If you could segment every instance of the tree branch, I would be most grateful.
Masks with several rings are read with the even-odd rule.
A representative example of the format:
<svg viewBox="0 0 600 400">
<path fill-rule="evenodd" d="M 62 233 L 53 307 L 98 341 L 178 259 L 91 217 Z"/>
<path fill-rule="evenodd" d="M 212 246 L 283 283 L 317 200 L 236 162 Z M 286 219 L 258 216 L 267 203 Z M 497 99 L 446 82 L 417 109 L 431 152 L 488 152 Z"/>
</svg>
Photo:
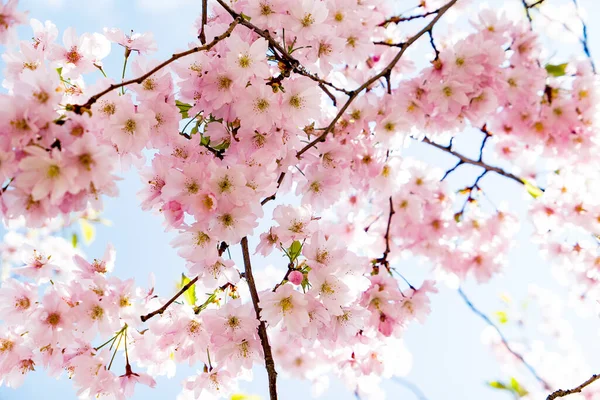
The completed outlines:
<svg viewBox="0 0 600 400">
<path fill-rule="evenodd" d="M 160 308 L 145 315 L 140 316 L 142 323 L 159 314 L 163 314 L 170 305 L 193 285 L 198 281 L 199 277 L 197 276 L 191 280 L 184 286 L 170 299 Z M 222 242 L 219 246 L 218 251 L 219 257 L 223 254 L 228 247 L 227 242 Z"/>
<path fill-rule="evenodd" d="M 553 400 L 559 397 L 563 397 L 571 394 L 580 393 L 584 388 L 600 378 L 600 374 L 595 374 L 587 380 L 575 388 L 566 390 L 560 389 L 552 393 L 548 396 L 546 400 Z"/>
<path fill-rule="evenodd" d="M 198 281 L 199 277 L 197 276 L 191 280 L 184 286 L 180 290 L 179 292 L 166 302 L 163 306 L 156 310 L 140 317 L 143 323 L 144 322 L 158 314 L 163 314 L 170 305 L 193 285 Z"/>
<path fill-rule="evenodd" d="M 207 6 L 208 0 L 202 0 L 202 4 L 201 25 L 201 29 L 198 37 L 202 45 L 205 45 L 206 41 L 205 30 L 205 26 L 207 23 Z"/>
<path fill-rule="evenodd" d="M 299 158 L 308 150 L 313 147 L 318 143 L 324 141 L 326 137 L 333 129 L 335 125 L 350 105 L 358 96 L 362 91 L 366 89 L 372 84 L 381 78 L 389 75 L 394 67 L 404 54 L 409 47 L 422 36 L 429 31 L 446 12 L 455 4 L 457 0 L 452 0 L 444 6 L 437 10 L 437 14 L 423 29 L 406 41 L 401 48 L 401 49 L 391 62 L 382 71 L 375 75 L 364 83 L 357 89 L 350 92 L 350 96 L 334 118 L 321 135 L 309 143 L 295 154 Z"/>
<path fill-rule="evenodd" d="M 393 206 L 393 201 L 391 195 L 389 198 L 389 214 L 388 218 L 386 231 L 384 237 L 386 246 L 381 258 L 376 259 L 377 263 L 384 266 L 391 276 L 391 271 L 389 266 L 389 262 L 387 258 L 391 250 L 390 245 L 390 230 L 391 226 L 392 218 L 395 213 Z"/>
<path fill-rule="evenodd" d="M 532 366 L 528 363 L 527 363 L 522 355 L 514 350 L 513 350 L 508 341 L 496 324 L 493 323 L 488 316 L 475 307 L 463 291 L 459 287 L 458 292 L 468 307 L 477 315 L 496 331 L 506 349 L 518 359 L 528 369 L 538 382 L 542 385 L 544 389 L 549 390 L 552 388 L 543 378 L 541 378 Z"/>
<path fill-rule="evenodd" d="M 90 110 L 91 106 L 99 100 L 103 96 L 116 89 L 135 83 L 141 84 L 146 79 L 173 62 L 188 55 L 203 51 L 207 51 L 214 47 L 219 42 L 223 40 L 229 36 L 239 22 L 239 20 L 237 19 L 232 22 L 224 33 L 216 37 L 207 45 L 196 47 L 180 53 L 173 54 L 171 58 L 168 59 L 146 73 L 136 78 L 125 81 L 118 84 L 112 84 L 106 89 L 89 98 L 87 102 L 83 104 L 70 104 L 65 108 L 69 111 L 73 111 L 77 114 L 82 114 L 85 112 Z"/>
<path fill-rule="evenodd" d="M 471 159 L 453 150 L 448 146 L 444 146 L 440 144 L 433 142 L 429 138 L 425 137 L 421 142 L 428 144 L 452 155 L 458 158 L 463 163 L 459 163 L 457 166 L 464 163 L 478 166 L 483 168 L 487 171 L 491 171 L 508 178 L 513 180 L 521 184 L 525 184 L 525 181 L 521 178 L 498 167 L 492 166 L 485 163 L 481 161 Z"/>
<path fill-rule="evenodd" d="M 538 0 L 533 3 L 526 6 L 526 8 L 532 8 L 542 4 L 545 0 Z"/>
<path fill-rule="evenodd" d="M 263 30 L 256 26 L 236 12 L 222 0 L 216 0 L 233 18 L 239 20 L 240 24 L 250 29 L 266 40 L 267 40 L 272 49 L 277 50 L 280 54 L 281 61 L 288 63 L 291 70 L 296 73 L 306 77 L 316 82 L 318 82 L 321 89 L 324 89 L 323 85 L 328 86 L 338 91 L 350 96 L 351 92 L 343 88 L 338 87 L 327 81 L 322 79 L 316 74 L 310 72 L 295 58 L 288 53 L 285 48 L 276 41 L 268 30 Z M 332 94 L 325 90 L 324 90 L 330 98 Z"/>
<path fill-rule="evenodd" d="M 275 192 L 271 195 L 267 197 L 261 201 L 261 205 L 265 205 L 268 202 L 272 200 L 275 200 L 276 196 L 277 190 L 280 186 L 286 174 L 285 172 L 281 172 L 281 173 L 278 178 L 277 183 L 277 187 Z"/>
<path fill-rule="evenodd" d="M 441 10 L 437 9 L 432 11 L 421 14 L 414 15 L 406 17 L 398 16 L 394 16 L 389 18 L 378 25 L 380 27 L 385 27 L 391 23 L 397 24 L 402 22 L 409 21 L 416 19 L 425 18 L 437 13 Z"/>
<path fill-rule="evenodd" d="M 260 301 L 253 276 L 248 245 L 248 241 L 247 237 L 243 237 L 241 243 L 245 273 L 257 319 L 259 322 L 258 333 L 264 353 L 266 370 L 268 375 L 269 385 L 270 400 L 277 400 L 277 390 L 276 383 L 277 375 L 270 345 L 268 340 L 268 336 L 265 322 L 261 320 L 259 302 Z"/>
</svg>

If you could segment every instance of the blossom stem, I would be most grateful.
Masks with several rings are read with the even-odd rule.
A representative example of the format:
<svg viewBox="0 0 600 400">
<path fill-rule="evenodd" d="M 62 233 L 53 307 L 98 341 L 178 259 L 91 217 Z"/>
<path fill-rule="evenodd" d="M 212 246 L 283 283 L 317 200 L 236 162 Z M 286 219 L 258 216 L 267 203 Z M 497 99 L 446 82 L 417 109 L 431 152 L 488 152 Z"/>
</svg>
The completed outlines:
<svg viewBox="0 0 600 400">
<path fill-rule="evenodd" d="M 114 341 L 122 332 L 124 328 L 121 329 L 121 330 L 117 332 L 114 336 L 100 346 L 94 348 L 94 350 L 98 351 L 99 350 L 110 343 Z"/>
<path fill-rule="evenodd" d="M 124 60 L 124 62 L 122 72 L 122 81 L 123 83 L 125 79 L 126 69 L 130 52 L 126 51 L 129 49 L 126 49 Z M 125 86 L 121 87 L 121 92 L 124 96 L 125 93 Z"/>
<path fill-rule="evenodd" d="M 211 362 L 209 349 L 207 346 L 207 359 L 209 368 L 209 372 L 213 370 L 213 367 Z"/>
<path fill-rule="evenodd" d="M 112 356 L 109 364 L 107 368 L 109 371 L 115 358 L 116 354 L 118 351 L 119 346 L 124 334 L 124 331 L 122 330 L 119 335 L 119 339 L 115 348 L 114 352 Z"/>
<path fill-rule="evenodd" d="M 261 320 L 259 302 L 259 298 L 252 272 L 250 256 L 247 237 L 242 237 L 241 244 L 245 269 L 245 273 L 257 319 L 259 321 L 258 332 L 265 358 L 265 366 L 268 374 L 269 386 L 270 400 L 277 400 L 277 389 L 276 385 L 277 375 L 271 349 L 268 338 L 265 322 Z"/>
<path fill-rule="evenodd" d="M 99 68 L 99 70 L 106 79 L 107 77 L 107 75 L 103 69 L 100 65 L 94 64 L 94 65 L 98 70 Z"/>
<path fill-rule="evenodd" d="M 123 332 L 124 338 L 124 346 L 126 361 L 126 368 L 130 368 L 130 365 L 128 357 L 127 341 L 126 332 L 127 325 L 125 325 L 124 329 L 126 330 Z"/>
<path fill-rule="evenodd" d="M 185 133 L 185 131 L 190 124 L 191 122 L 195 121 L 198 116 L 203 112 L 201 111 L 194 116 L 194 117 L 189 120 L 183 128 L 182 131 L 182 133 Z"/>
<path fill-rule="evenodd" d="M 587 380 L 573 389 L 564 390 L 562 389 L 557 390 L 549 395 L 546 400 L 553 400 L 559 397 L 563 397 L 572 394 L 579 393 L 587 386 L 599 379 L 600 379 L 600 374 L 594 374 Z"/>
</svg>

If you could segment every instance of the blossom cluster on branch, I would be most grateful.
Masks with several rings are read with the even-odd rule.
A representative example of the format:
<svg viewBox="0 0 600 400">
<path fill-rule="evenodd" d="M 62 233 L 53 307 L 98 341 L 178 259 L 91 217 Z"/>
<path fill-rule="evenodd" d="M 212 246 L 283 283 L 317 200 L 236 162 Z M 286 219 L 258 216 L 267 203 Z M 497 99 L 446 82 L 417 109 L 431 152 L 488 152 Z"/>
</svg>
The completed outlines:
<svg viewBox="0 0 600 400">
<path fill-rule="evenodd" d="M 11 270 L 12 278 L 0 286 L 0 384 L 16 388 L 34 367 L 43 367 L 54 377 L 66 372 L 82 398 L 130 398 L 137 383 L 154 387 L 156 376 L 172 376 L 179 362 L 199 366 L 198 374 L 185 380 L 181 399 L 227 397 L 255 364 L 266 364 L 271 400 L 277 399 L 277 371 L 315 382 L 330 371 L 343 377 L 357 396 L 381 396 L 373 383 L 398 373 L 398 361 L 407 358 L 401 335 L 415 322 L 425 323 L 438 275 L 486 282 L 502 269 L 520 222 L 509 210 L 480 208 L 481 180 L 492 173 L 516 181 L 535 198 L 530 213 L 541 245 L 592 298 L 600 298 L 597 247 L 599 214 L 594 157 L 598 150 L 595 71 L 588 57 L 561 65 L 543 64 L 541 42 L 530 21 L 535 5 L 524 2 L 527 19 L 513 20 L 497 9 L 472 13 L 468 0 L 422 1 L 406 16 L 396 16 L 394 1 L 357 0 L 207 0 L 197 21 L 198 39 L 163 61 L 148 56 L 157 49 L 152 34 L 127 34 L 116 28 L 81 35 L 67 27 L 59 44 L 56 25 L 32 19 L 33 40 L 15 42 L 14 27 L 27 21 L 11 0 L 0 9 L 0 43 L 9 44 L 5 53 L 4 94 L 0 95 L 0 211 L 4 221 L 23 220 L 27 227 L 47 227 L 52 219 L 101 209 L 104 196 L 118 196 L 119 172 L 134 167 L 145 185 L 139 195 L 142 209 L 162 215 L 166 229 L 177 232 L 172 244 L 187 266 L 179 293 L 164 297 L 113 275 L 114 253 L 110 247 L 101 259 L 88 260 L 80 253 L 63 260 L 36 248 L 26 250 L 25 264 Z M 445 172 L 402 155 L 401 148 L 414 139 L 458 158 L 456 166 Z M 251 253 L 267 256 L 274 251 L 284 256 L 277 285 L 258 290 L 252 273 Z M 470 22 L 463 35 L 440 45 L 434 34 L 449 11 L 466 13 Z M 436 272 L 414 287 L 402 273 L 400 260 L 409 255 L 429 260 Z M 484 133 L 478 159 L 456 153 L 451 140 L 469 127 Z M 455 194 L 444 179 L 465 163 L 483 169 L 473 184 Z M 102 62 L 110 54 L 112 41 L 123 49 L 123 76 L 106 77 Z M 555 167 L 543 191 L 523 154 L 539 157 Z M 523 177 L 482 161 L 485 144 L 492 143 L 497 158 L 527 171 Z M 429 41 L 435 58 L 423 69 L 410 57 L 414 43 Z M 241 244 L 243 265 L 225 257 L 226 249 Z M 272 201 L 275 205 L 267 232 L 256 229 Z M 259 236 L 258 245 L 250 252 L 247 237 Z"/>
</svg>

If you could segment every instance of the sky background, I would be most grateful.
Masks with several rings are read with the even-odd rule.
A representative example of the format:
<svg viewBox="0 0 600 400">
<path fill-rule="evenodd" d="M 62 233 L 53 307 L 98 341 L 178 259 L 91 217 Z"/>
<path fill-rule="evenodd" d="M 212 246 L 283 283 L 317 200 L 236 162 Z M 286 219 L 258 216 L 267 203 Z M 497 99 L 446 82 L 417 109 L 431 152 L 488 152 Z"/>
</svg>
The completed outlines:
<svg viewBox="0 0 600 400">
<path fill-rule="evenodd" d="M 442 287 L 440 293 L 432 298 L 432 312 L 425 325 L 412 324 L 406 332 L 405 342 L 413 357 L 411 371 L 406 378 L 420 388 L 428 400 L 508 400 L 512 397 L 507 393 L 490 389 L 485 381 L 507 379 L 492 353 L 481 341 L 485 323 L 469 310 L 454 289 Z M 183 261 L 169 244 L 173 234 L 163 232 L 162 217 L 141 211 L 136 195 L 142 184 L 135 172 L 130 170 L 119 184 L 120 196 L 115 199 L 106 199 L 104 217 L 114 222 L 110 227 L 98 226 L 96 241 L 85 251 L 89 258 L 101 257 L 107 242 L 113 243 L 117 251 L 115 274 L 124 279 L 134 277 L 138 286 L 147 286 L 150 271 L 156 274 L 156 289 L 164 298 L 175 292 L 175 282 L 185 270 Z M 42 20 L 51 19 L 59 28 L 59 42 L 65 28 L 72 26 L 79 32 L 102 32 L 103 27 L 117 27 L 138 32 L 153 31 L 160 51 L 152 56 L 162 60 L 197 38 L 191 25 L 200 13 L 200 0 L 100 0 L 92 1 L 50 0 L 21 0 L 21 9 L 30 11 L 30 16 Z M 529 284 L 534 282 L 551 290 L 565 291 L 551 276 L 549 265 L 540 258 L 537 247 L 530 242 L 531 225 L 523 222 L 503 276 L 496 277 L 489 284 L 477 285 L 470 281 L 463 286 L 465 291 L 478 308 L 490 315 L 502 308 L 501 294 L 507 292 L 516 300 L 524 298 Z M 71 384 L 64 374 L 60 380 L 49 379 L 42 370 L 29 375 L 24 385 L 17 390 L 0 387 L 0 400 L 77 399 Z M 480 184 L 496 204 L 505 203 L 512 212 L 524 217 L 531 199 L 519 184 L 489 173 Z M 581 343 L 587 343 L 587 361 L 593 371 L 600 372 L 600 349 L 597 345 L 600 323 L 596 317 L 583 320 L 577 317 L 574 310 L 567 310 L 568 318 L 574 325 L 576 338 Z M 138 386 L 134 399 L 175 399 L 180 390 L 181 379 L 194 373 L 194 369 L 178 366 L 179 370 L 175 379 L 159 378 L 157 388 L 153 390 Z M 456 162 L 453 157 L 422 144 L 417 144 L 406 149 L 406 155 L 414 155 L 447 169 Z M 285 400 L 310 399 L 310 384 L 283 377 L 279 383 L 280 398 Z M 481 137 L 479 132 L 467 132 L 455 140 L 456 148 L 468 156 L 476 157 Z M 397 267 L 411 282 L 418 285 L 429 269 L 428 265 L 410 260 Z M 471 184 L 480 170 L 465 165 L 447 180 L 457 189 Z M 264 368 L 255 368 L 254 381 L 241 384 L 245 392 L 265 396 L 267 387 Z M 388 381 L 382 384 L 390 399 L 419 399 L 412 392 L 396 382 Z M 121 49 L 115 45 L 105 65 L 107 75 L 118 78 L 122 66 Z M 353 393 L 332 377 L 329 390 L 321 398 L 334 399 L 354 399 Z M 600 54 L 600 25 L 589 24 L 591 54 Z M 579 0 L 590 17 L 600 16 L 600 3 L 596 0 Z M 401 0 L 402 8 L 407 9 L 417 2 Z M 20 38 L 29 38 L 31 33 L 26 29 L 20 29 Z M 421 55 L 431 51 L 421 43 Z M 507 328 L 506 333 L 509 338 L 516 333 Z M 270 202 L 267 212 L 277 204 Z"/>
</svg>

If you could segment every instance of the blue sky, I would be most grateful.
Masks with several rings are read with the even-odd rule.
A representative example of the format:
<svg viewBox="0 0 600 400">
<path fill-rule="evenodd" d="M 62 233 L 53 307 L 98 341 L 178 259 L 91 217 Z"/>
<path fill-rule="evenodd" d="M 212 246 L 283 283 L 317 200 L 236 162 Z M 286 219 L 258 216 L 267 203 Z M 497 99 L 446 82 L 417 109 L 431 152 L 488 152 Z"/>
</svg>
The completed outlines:
<svg viewBox="0 0 600 400">
<path fill-rule="evenodd" d="M 508 394 L 489 389 L 484 382 L 491 380 L 506 379 L 491 352 L 481 342 L 481 332 L 485 324 L 469 310 L 454 290 L 444 288 L 432 301 L 432 313 L 425 325 L 411 325 L 404 338 L 413 356 L 413 368 L 407 379 L 420 387 L 429 400 L 507 400 L 511 398 Z M 162 60 L 197 37 L 191 25 L 200 12 L 200 0 L 107 0 L 85 1 L 59 0 L 21 0 L 21 9 L 30 10 L 30 16 L 42 20 L 50 19 L 58 26 L 61 33 L 67 26 L 74 26 L 79 34 L 86 32 L 101 32 L 103 27 L 117 27 L 138 32 L 153 31 L 160 51 L 153 56 Z M 123 278 L 135 277 L 138 285 L 147 285 L 150 271 L 156 273 L 157 291 L 166 297 L 174 291 L 175 282 L 184 270 L 184 262 L 169 245 L 172 235 L 163 231 L 161 217 L 140 211 L 136 196 L 142 184 L 134 172 L 128 172 L 119 184 L 120 198 L 107 200 L 104 216 L 114 222 L 111 227 L 98 226 L 97 239 L 85 252 L 91 257 L 101 256 L 106 244 L 111 241 L 117 249 L 116 274 Z M 515 249 L 508 255 L 509 261 L 505 274 L 484 285 L 465 284 L 464 289 L 479 308 L 490 314 L 501 308 L 500 294 L 507 291 L 516 299 L 525 296 L 529 283 L 535 282 L 552 290 L 564 290 L 550 277 L 550 266 L 540 258 L 536 246 L 529 242 L 530 225 L 523 224 Z M 47 377 L 42 370 L 28 377 L 23 387 L 15 390 L 0 387 L 0 400 L 76 399 L 70 381 L 64 376 L 58 380 Z M 499 204 L 503 199 L 514 213 L 524 216 L 529 199 L 519 184 L 491 174 L 482 181 L 483 190 Z M 174 399 L 179 392 L 181 379 L 192 373 L 193 369 L 182 367 L 174 380 L 159 378 L 156 390 L 137 388 L 134 399 Z M 596 343 L 600 325 L 597 319 L 581 320 L 570 314 L 579 343 Z M 282 400 L 310 399 L 310 387 L 306 383 L 282 378 L 279 385 Z M 406 152 L 444 167 L 453 166 L 454 158 L 424 145 L 414 145 Z M 467 155 L 475 155 L 482 135 L 471 131 L 456 140 L 457 148 Z M 399 268 L 410 281 L 419 283 L 429 267 L 416 261 L 404 264 Z M 261 368 L 255 368 L 254 381 L 243 385 L 247 392 L 266 396 L 266 375 Z M 459 187 L 469 185 L 478 173 L 477 169 L 466 166 L 449 178 L 450 183 Z M 416 399 L 415 395 L 396 382 L 384 382 L 389 399 Z M 353 394 L 334 378 L 323 398 L 354 399 Z M 120 49 L 115 46 L 105 68 L 110 77 L 120 76 L 121 63 Z M 592 23 L 589 27 L 592 54 L 600 54 L 600 27 Z M 600 371 L 600 347 L 589 345 L 587 361 L 596 372 Z M 594 0 L 579 0 L 591 16 L 600 15 L 600 5 Z M 20 37 L 27 38 L 30 32 L 22 28 Z M 413 1 L 406 1 L 402 4 L 413 5 Z M 512 336 L 509 328 L 506 336 Z"/>
</svg>

